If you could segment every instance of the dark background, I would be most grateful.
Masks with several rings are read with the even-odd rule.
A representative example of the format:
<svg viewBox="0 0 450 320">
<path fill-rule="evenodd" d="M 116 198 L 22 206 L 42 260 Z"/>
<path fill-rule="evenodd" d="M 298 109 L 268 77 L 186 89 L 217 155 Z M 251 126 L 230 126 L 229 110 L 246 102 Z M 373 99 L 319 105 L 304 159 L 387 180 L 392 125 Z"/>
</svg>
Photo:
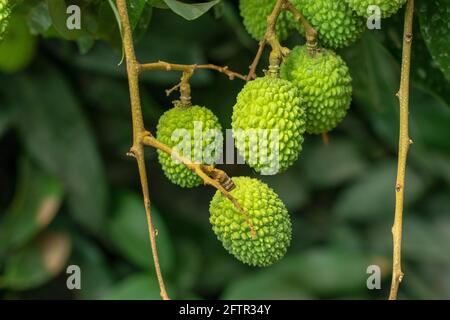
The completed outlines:
<svg viewBox="0 0 450 320">
<path fill-rule="evenodd" d="M 35 50 L 28 48 L 33 60 L 18 71 L 0 74 L 0 297 L 7 299 L 52 298 L 87 299 L 159 299 L 159 290 L 154 273 L 136 163 L 125 155 L 131 144 L 131 123 L 127 80 L 121 60 L 120 35 L 111 10 L 91 8 L 96 14 L 102 10 L 97 35 L 70 41 L 61 38 L 52 26 L 45 29 L 45 1 L 33 1 L 17 7 L 16 15 L 26 20 L 36 39 Z M 209 187 L 183 189 L 171 184 L 163 175 L 154 150 L 147 149 L 147 162 L 154 218 L 158 231 L 157 239 L 162 268 L 171 298 L 192 299 L 307 299 L 326 298 L 349 299 L 383 299 L 387 297 L 391 273 L 391 227 L 393 219 L 398 131 L 398 101 L 396 97 L 399 81 L 403 9 L 397 16 L 383 21 L 382 30 L 366 32 L 361 40 L 349 48 L 339 52 L 348 63 L 354 80 L 354 100 L 349 114 L 340 126 L 329 134 L 329 144 L 324 144 L 321 136 L 307 136 L 299 161 L 284 174 L 262 178 L 277 192 L 288 207 L 293 223 L 293 241 L 285 258 L 273 266 L 260 269 L 245 266 L 228 254 L 212 232 L 208 219 L 208 204 L 215 190 Z M 450 95 L 449 84 L 428 53 L 416 20 L 411 95 L 411 135 L 414 141 L 410 154 L 407 175 L 403 262 L 406 276 L 398 297 L 410 299 L 450 299 Z M 137 55 L 141 62 L 164 60 L 174 63 L 216 63 L 246 74 L 258 45 L 249 37 L 242 25 L 236 1 L 226 1 L 196 20 L 187 21 L 169 10 L 154 9 L 135 30 Z M 219 118 L 224 128 L 230 128 L 232 108 L 243 81 L 208 71 L 197 72 L 192 80 L 192 102 L 211 108 Z M 165 97 L 165 90 L 177 83 L 180 75 L 175 72 L 152 72 L 141 77 L 141 93 L 146 125 L 153 133 L 159 117 L 178 96 Z M 82 290 L 69 291 L 66 287 L 66 267 L 71 264 L 80 265 Z M 368 290 L 366 268 L 373 264 L 381 266 L 382 290 Z M 259 176 L 244 165 L 219 166 L 231 176 Z M 304 41 L 294 34 L 284 45 L 292 47 Z"/>
</svg>

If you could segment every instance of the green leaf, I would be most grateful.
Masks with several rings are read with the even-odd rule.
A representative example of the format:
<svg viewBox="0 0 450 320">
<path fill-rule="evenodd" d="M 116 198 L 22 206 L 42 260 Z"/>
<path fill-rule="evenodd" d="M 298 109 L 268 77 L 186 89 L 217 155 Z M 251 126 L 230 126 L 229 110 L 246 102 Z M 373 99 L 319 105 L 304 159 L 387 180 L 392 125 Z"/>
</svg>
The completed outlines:
<svg viewBox="0 0 450 320">
<path fill-rule="evenodd" d="M 0 286 L 16 290 L 25 290 L 37 287 L 44 284 L 56 276 L 62 271 L 66 264 L 71 250 L 71 243 L 70 239 L 65 233 L 46 233 L 41 236 L 34 242 L 19 251 L 6 260 L 5 271 L 1 278 Z"/>
<path fill-rule="evenodd" d="M 261 180 L 268 184 L 278 194 L 290 212 L 297 209 L 304 205 L 309 199 L 309 193 L 302 177 L 297 176 L 293 174 L 281 174 L 283 175 L 262 176 Z"/>
<path fill-rule="evenodd" d="M 422 1 L 418 11 L 419 12 L 421 31 L 433 58 L 436 62 L 438 67 L 443 71 L 449 81 L 450 81 L 450 56 L 449 52 L 450 34 L 449 30 L 450 18 L 450 0 L 436 0 L 434 1 Z"/>
<path fill-rule="evenodd" d="M 361 153 L 357 150 L 355 145 L 346 140 L 332 139 L 329 144 L 320 143 L 315 145 L 306 152 L 300 161 L 300 165 L 303 166 L 307 177 L 310 182 L 316 186 L 321 187 L 333 187 L 341 184 L 353 179 L 361 174 L 367 167 L 367 165 L 362 157 Z"/>
<path fill-rule="evenodd" d="M 343 293 L 348 293 L 356 291 L 361 292 L 367 291 L 366 282 L 368 276 L 366 272 L 367 267 L 374 263 L 366 256 L 361 254 L 333 249 L 314 249 L 289 257 L 282 266 L 284 274 L 290 279 L 298 284 L 299 287 L 318 296 L 329 297 L 336 295 L 342 296 Z M 388 272 L 383 274 L 387 276 Z"/>
<path fill-rule="evenodd" d="M 105 295 L 114 282 L 111 263 L 110 265 L 105 256 L 105 252 L 94 242 L 78 234 L 73 234 L 73 248 L 71 258 L 69 263 L 80 266 L 82 277 L 81 286 L 81 290 L 75 290 L 75 293 L 82 299 L 99 299 Z"/>
<path fill-rule="evenodd" d="M 85 18 L 83 10 L 80 10 L 81 18 L 81 29 L 68 29 L 67 24 L 67 20 L 70 16 L 67 12 L 68 6 L 72 4 L 77 5 L 81 8 L 83 3 L 85 0 L 72 1 L 68 4 L 65 0 L 46 0 L 47 2 L 48 10 L 55 28 L 62 37 L 68 40 L 73 40 L 87 34 L 87 28 L 85 24 L 86 19 Z"/>
<path fill-rule="evenodd" d="M 146 5 L 146 0 L 134 0 L 132 1 L 127 1 L 127 7 L 130 24 L 132 28 L 132 30 L 134 30 L 138 24 L 143 13 Z"/>
<path fill-rule="evenodd" d="M 75 220 L 91 231 L 98 230 L 104 226 L 104 218 L 106 211 L 107 187 L 102 164 L 95 143 L 93 136 L 75 97 L 62 74 L 57 71 L 48 64 L 38 72 L 16 76 L 13 82 L 6 82 L 2 88 L 7 99 L 7 105 L 14 114 L 15 123 L 18 127 L 21 138 L 27 151 L 47 171 L 58 177 L 62 181 L 67 192 L 69 209 Z"/>
<path fill-rule="evenodd" d="M 187 20 L 194 20 L 201 16 L 214 6 L 222 0 L 215 0 L 203 3 L 199 3 L 189 4 L 185 3 L 175 0 L 163 0 L 172 11 L 181 16 Z"/>
<path fill-rule="evenodd" d="M 359 109 L 368 119 L 371 126 L 375 131 L 392 150 L 397 150 L 398 146 L 399 116 L 399 101 L 395 94 L 398 90 L 400 81 L 400 66 L 385 48 L 370 33 L 366 33 L 364 37 L 353 49 L 346 52 L 346 57 L 353 79 L 355 103 Z M 428 152 L 433 150 L 448 153 L 450 141 L 444 137 L 450 135 L 450 110 L 438 96 L 412 84 L 410 92 L 410 116 L 411 122 L 410 134 L 414 144 L 411 150 L 411 157 L 415 157 L 415 152 Z"/>
<path fill-rule="evenodd" d="M 352 185 L 345 189 L 336 202 L 333 210 L 340 218 L 370 222 L 374 219 L 383 219 L 392 215 L 394 211 L 395 197 L 396 163 L 393 161 L 383 163 L 373 168 L 359 179 Z M 407 171 L 406 179 L 405 200 L 405 205 L 407 206 L 419 198 L 423 193 L 425 189 L 425 185 L 423 180 L 410 166 Z"/>
<path fill-rule="evenodd" d="M 63 195 L 63 190 L 60 182 L 54 177 L 44 172 L 33 164 L 29 159 L 23 159 L 20 163 L 19 168 L 20 168 L 17 188 L 13 202 L 0 224 L 0 253 L 18 248 L 27 242 L 43 229 L 47 227 L 59 210 Z"/>
<path fill-rule="evenodd" d="M 161 9 L 169 9 L 169 8 L 165 2 L 163 1 L 165 0 L 147 0 L 147 2 L 150 6 Z"/>
<path fill-rule="evenodd" d="M 304 292 L 303 288 L 292 282 L 291 280 L 279 273 L 275 273 L 270 270 L 257 273 L 232 282 L 226 289 L 221 299 L 228 300 L 303 300 L 311 298 L 310 294 Z"/>
<path fill-rule="evenodd" d="M 31 9 L 28 15 L 27 23 L 30 28 L 31 33 L 34 35 L 40 34 L 44 34 L 48 31 L 52 24 L 52 20 L 49 13 L 47 3 L 45 2 L 40 2 Z"/>
<path fill-rule="evenodd" d="M 150 244 L 145 210 L 143 201 L 141 196 L 130 192 L 121 192 L 117 197 L 116 208 L 112 218 L 108 224 L 108 229 L 111 241 L 118 250 L 131 262 L 144 270 L 148 270 L 153 268 L 153 262 Z M 167 272 L 173 267 L 173 250 L 168 230 L 161 216 L 156 209 L 152 206 L 152 214 L 153 222 L 157 231 L 157 242 L 161 268 Z"/>
<path fill-rule="evenodd" d="M 103 298 L 107 300 L 160 300 L 160 290 L 155 276 L 147 274 L 136 274 L 126 278 L 119 283 L 108 291 Z"/>
</svg>

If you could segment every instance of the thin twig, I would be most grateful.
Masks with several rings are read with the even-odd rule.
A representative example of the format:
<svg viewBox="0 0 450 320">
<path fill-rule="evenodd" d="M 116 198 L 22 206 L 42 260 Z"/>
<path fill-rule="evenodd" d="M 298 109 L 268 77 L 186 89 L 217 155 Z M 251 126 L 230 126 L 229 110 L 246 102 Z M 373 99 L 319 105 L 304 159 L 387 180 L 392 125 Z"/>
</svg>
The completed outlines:
<svg viewBox="0 0 450 320">
<path fill-rule="evenodd" d="M 277 1 L 271 13 L 267 18 L 267 28 L 264 37 L 259 43 L 259 47 L 256 55 L 250 67 L 246 80 L 249 81 L 256 78 L 256 70 L 260 60 L 266 44 L 268 44 L 272 47 L 270 66 L 278 66 L 282 59 L 288 55 L 289 49 L 283 47 L 279 42 L 276 31 L 276 23 L 282 11 L 287 11 L 291 12 L 295 20 L 299 22 L 304 28 L 307 41 L 307 46 L 310 48 L 317 48 L 317 32 L 306 19 L 298 8 L 297 8 L 288 0 L 277 0 Z"/>
<path fill-rule="evenodd" d="M 401 267 L 401 253 L 404 195 L 407 155 L 412 141 L 409 136 L 409 99 L 410 77 L 411 53 L 413 29 L 414 0 L 408 0 L 405 16 L 403 44 L 402 64 L 400 89 L 398 93 L 400 104 L 400 128 L 399 141 L 398 164 L 397 177 L 395 191 L 396 189 L 396 199 L 394 223 L 392 228 L 393 240 L 393 269 L 391 287 L 389 298 L 391 300 L 397 300 L 399 286 L 404 276 Z"/>
<path fill-rule="evenodd" d="M 287 10 L 291 12 L 294 17 L 294 19 L 300 23 L 303 27 L 305 31 L 306 40 L 307 46 L 311 48 L 315 48 L 317 45 L 317 37 L 318 33 L 306 19 L 299 9 L 296 8 L 291 2 L 286 0 L 284 3 L 284 7 L 286 11 Z"/>
<path fill-rule="evenodd" d="M 209 185 L 215 188 L 219 191 L 233 203 L 233 204 L 244 217 L 249 227 L 252 237 L 256 239 L 256 232 L 253 224 L 245 211 L 235 198 L 231 195 L 219 181 L 219 180 L 212 177 L 212 175 L 216 176 L 225 174 L 224 172 L 216 168 L 197 163 L 195 163 L 184 157 L 174 150 L 168 146 L 164 144 L 158 140 L 148 132 L 147 132 L 143 138 L 142 142 L 146 145 L 151 146 L 166 153 L 185 165 L 189 169 L 198 175 L 203 181 L 205 185 Z"/>
<path fill-rule="evenodd" d="M 249 81 L 256 78 L 256 69 L 263 54 L 266 43 L 266 39 L 264 37 L 259 43 L 259 47 L 256 55 L 250 67 L 249 73 L 248 74 L 246 78 L 246 81 Z"/>
<path fill-rule="evenodd" d="M 174 64 L 163 61 L 160 61 L 152 63 L 139 64 L 139 71 L 153 71 L 157 70 L 168 71 L 178 71 L 182 72 L 189 71 L 193 72 L 198 69 L 205 69 L 214 70 L 227 75 L 230 80 L 237 78 L 241 79 L 245 81 L 246 80 L 246 76 L 233 71 L 229 70 L 228 65 L 223 67 L 211 64 L 194 64 L 188 65 L 178 64 Z"/>
<path fill-rule="evenodd" d="M 127 8 L 125 0 L 116 0 L 118 10 L 120 18 L 123 34 L 123 45 L 125 52 L 129 85 L 131 104 L 133 131 L 133 143 L 129 154 L 135 157 L 138 165 L 139 173 L 143 195 L 149 235 L 154 265 L 160 289 L 160 294 L 163 300 L 170 300 L 166 290 L 161 270 L 157 251 L 155 230 L 152 221 L 151 210 L 151 206 L 144 155 L 144 148 L 141 141 L 142 135 L 145 131 L 140 100 L 138 74 L 139 70 L 135 55 L 131 29 L 128 16 Z"/>
</svg>

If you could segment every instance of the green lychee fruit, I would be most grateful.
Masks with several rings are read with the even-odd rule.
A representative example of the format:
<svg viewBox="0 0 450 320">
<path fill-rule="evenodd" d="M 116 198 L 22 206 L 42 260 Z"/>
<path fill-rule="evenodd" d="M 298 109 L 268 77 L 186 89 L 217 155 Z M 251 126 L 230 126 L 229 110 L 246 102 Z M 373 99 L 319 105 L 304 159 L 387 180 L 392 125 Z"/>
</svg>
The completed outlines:
<svg viewBox="0 0 450 320">
<path fill-rule="evenodd" d="M 305 113 L 301 105 L 300 95 L 296 86 L 288 81 L 269 75 L 247 83 L 238 95 L 233 111 L 232 120 L 232 128 L 236 146 L 248 165 L 258 172 L 267 175 L 274 174 L 284 171 L 295 162 L 302 149 L 303 135 L 305 128 Z"/>
<path fill-rule="evenodd" d="M 247 30 L 252 37 L 257 40 L 261 40 L 265 34 L 267 26 L 267 18 L 273 10 L 277 0 L 240 0 L 239 5 L 241 15 L 243 19 L 244 25 Z M 276 30 L 279 40 L 284 40 L 288 37 L 290 32 L 295 26 L 297 24 L 289 13 L 284 10 L 280 15 L 277 21 Z"/>
<path fill-rule="evenodd" d="M 369 6 L 374 5 L 379 7 L 381 11 L 381 17 L 385 18 L 389 17 L 398 11 L 408 0 L 345 0 L 352 9 L 360 16 L 368 18 L 374 14 L 372 11 L 368 11 Z"/>
<path fill-rule="evenodd" d="M 4 35 L 8 26 L 11 12 L 11 8 L 8 0 L 0 0 L 0 41 L 3 40 Z"/>
<path fill-rule="evenodd" d="M 159 120 L 157 127 L 157 139 L 163 143 L 169 146 L 182 156 L 195 163 L 214 164 L 217 159 L 222 153 L 223 137 L 221 131 L 222 129 L 218 119 L 209 109 L 199 106 L 175 106 L 163 114 Z M 184 165 L 163 151 L 158 150 L 158 159 L 167 178 L 172 182 L 182 187 L 194 187 L 203 184 L 202 179 Z"/>
<path fill-rule="evenodd" d="M 352 80 L 347 66 L 340 56 L 330 50 L 324 49 L 316 50 L 311 53 L 306 46 L 297 46 L 291 52 L 281 67 L 281 74 L 282 78 L 289 80 L 297 87 L 304 102 L 306 113 L 306 131 L 311 134 L 316 134 L 325 133 L 335 128 L 345 116 L 351 103 L 352 93 Z"/>
<path fill-rule="evenodd" d="M 29 29 L 25 20 L 22 16 L 11 15 L 9 26 L 4 38 L 0 43 L 0 71 L 11 73 L 19 71 L 27 67 L 31 61 L 36 51 L 36 38 L 30 34 Z"/>
<path fill-rule="evenodd" d="M 256 179 L 245 177 L 236 177 L 232 179 L 236 186 L 230 193 L 238 202 L 244 210 L 245 215 L 234 206 L 232 202 L 217 190 L 210 204 L 210 222 L 215 233 L 227 251 L 242 262 L 252 266 L 268 266 L 281 259 L 285 254 L 290 244 L 292 229 L 290 218 L 287 209 L 276 193 L 264 183 Z M 251 223 L 257 236 L 252 238 L 252 233 L 249 225 Z"/>
<path fill-rule="evenodd" d="M 360 38 L 365 29 L 365 20 L 354 13 L 345 2 L 344 0 L 292 0 L 293 4 L 299 9 L 310 24 L 315 28 L 318 33 L 319 41 L 322 46 L 330 48 L 341 48 L 351 44 Z"/>
</svg>

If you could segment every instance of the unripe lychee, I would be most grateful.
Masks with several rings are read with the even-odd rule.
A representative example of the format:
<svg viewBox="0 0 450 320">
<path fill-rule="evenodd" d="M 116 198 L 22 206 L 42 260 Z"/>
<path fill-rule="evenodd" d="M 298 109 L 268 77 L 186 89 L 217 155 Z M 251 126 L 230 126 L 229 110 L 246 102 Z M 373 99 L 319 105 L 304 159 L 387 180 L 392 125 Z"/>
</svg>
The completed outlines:
<svg viewBox="0 0 450 320">
<path fill-rule="evenodd" d="M 292 229 L 290 218 L 287 209 L 276 193 L 264 183 L 258 180 L 247 177 L 237 177 L 232 179 L 236 186 L 230 193 L 244 209 L 244 213 L 240 212 L 229 199 L 217 191 L 210 204 L 210 222 L 215 233 L 227 251 L 242 262 L 252 266 L 268 266 L 281 259 L 285 254 L 290 244 Z M 257 237 L 252 237 L 249 221 L 252 225 Z"/>
<path fill-rule="evenodd" d="M 257 40 L 261 40 L 265 34 L 267 26 L 267 18 L 273 10 L 277 0 L 240 0 L 239 6 L 241 15 L 243 19 L 244 25 L 247 30 L 252 37 Z M 279 40 L 284 40 L 288 37 L 289 33 L 294 27 L 296 23 L 288 12 L 283 11 L 278 18 L 276 26 L 276 29 Z"/>
<path fill-rule="evenodd" d="M 281 79 L 275 76 L 268 75 L 254 80 L 246 84 L 239 94 L 233 110 L 232 121 L 233 134 L 236 146 L 248 165 L 263 174 L 275 174 L 285 170 L 294 163 L 302 149 L 303 135 L 305 128 L 305 115 L 301 104 L 300 95 L 295 85 L 286 80 Z"/>
<path fill-rule="evenodd" d="M 11 8 L 8 0 L 0 0 L 0 41 L 3 40 L 4 35 L 8 26 L 11 13 Z"/>
<path fill-rule="evenodd" d="M 349 107 L 351 102 L 352 90 L 351 77 L 346 63 L 336 54 L 332 50 L 323 49 L 311 51 L 305 46 L 299 46 L 293 49 L 281 67 L 281 74 L 282 78 L 289 80 L 298 88 L 300 96 L 303 98 L 306 112 L 306 130 L 308 133 L 315 134 L 325 133 L 335 128 L 345 116 Z"/>
<path fill-rule="evenodd" d="M 365 25 L 364 19 L 355 14 L 343 0 L 292 0 L 293 4 L 301 11 L 306 19 L 317 31 L 320 44 L 325 47 L 332 48 L 339 48 L 347 46 L 359 39 L 364 31 Z"/>
<path fill-rule="evenodd" d="M 389 17 L 395 13 L 405 4 L 407 0 L 345 0 L 352 9 L 359 15 L 367 18 L 374 15 L 377 12 L 369 9 L 370 6 L 374 5 L 379 7 L 382 19 Z"/>
<path fill-rule="evenodd" d="M 184 157 L 193 162 L 207 164 L 213 164 L 222 151 L 223 137 L 221 131 L 221 126 L 216 116 L 208 108 L 197 106 L 175 106 L 163 114 L 159 120 L 157 127 L 157 139 L 172 148 Z M 202 184 L 202 179 L 184 165 L 173 158 L 165 152 L 158 150 L 158 159 L 167 178 L 172 182 L 182 187 L 194 187 Z"/>
</svg>

